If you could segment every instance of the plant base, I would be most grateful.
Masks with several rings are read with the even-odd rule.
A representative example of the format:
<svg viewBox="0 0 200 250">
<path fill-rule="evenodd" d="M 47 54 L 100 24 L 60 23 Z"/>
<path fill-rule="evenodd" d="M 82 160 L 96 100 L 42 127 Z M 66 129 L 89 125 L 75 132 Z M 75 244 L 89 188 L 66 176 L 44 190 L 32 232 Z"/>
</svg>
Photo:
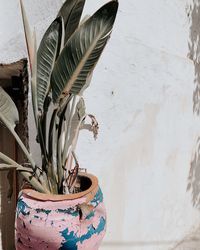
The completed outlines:
<svg viewBox="0 0 200 250">
<path fill-rule="evenodd" d="M 106 214 L 103 202 L 103 195 L 98 185 L 98 181 L 94 181 L 96 177 L 85 174 L 85 178 L 91 181 L 91 186 L 86 190 L 77 194 L 65 195 L 45 195 L 32 190 L 23 190 L 18 199 L 16 214 L 16 231 L 15 235 L 16 245 L 16 250 L 27 250 L 25 249 L 41 250 L 45 249 L 52 250 L 60 249 L 61 250 L 98 250 L 101 242 L 105 234 L 106 222 Z"/>
</svg>

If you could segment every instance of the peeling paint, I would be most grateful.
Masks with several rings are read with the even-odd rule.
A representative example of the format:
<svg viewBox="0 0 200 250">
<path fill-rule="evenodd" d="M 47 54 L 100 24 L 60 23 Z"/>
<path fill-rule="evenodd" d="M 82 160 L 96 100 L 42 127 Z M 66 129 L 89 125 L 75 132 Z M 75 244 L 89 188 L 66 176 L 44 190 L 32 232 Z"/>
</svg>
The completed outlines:
<svg viewBox="0 0 200 250">
<path fill-rule="evenodd" d="M 60 249 L 61 250 L 67 250 L 69 249 L 74 250 L 78 250 L 77 242 L 78 244 L 80 241 L 80 245 L 81 244 L 86 240 L 90 239 L 92 235 L 96 234 L 99 235 L 105 228 L 106 223 L 104 218 L 102 217 L 101 216 L 98 227 L 96 228 L 95 229 L 93 225 L 89 225 L 87 233 L 79 237 L 73 232 L 69 232 L 69 231 L 70 230 L 66 229 L 62 232 L 61 233 L 63 237 L 64 237 L 66 242 L 64 243 Z"/>
<path fill-rule="evenodd" d="M 23 195 L 18 200 L 16 215 L 16 249 L 21 250 L 30 248 L 34 250 L 47 248 L 50 250 L 60 249 L 75 250 L 94 250 L 98 248 L 105 234 L 106 226 L 106 217 L 105 208 L 103 202 L 103 195 L 101 189 L 99 188 L 94 198 L 88 204 L 94 207 L 92 212 L 84 219 L 80 219 L 79 210 L 79 205 L 86 203 L 85 202 L 85 197 L 74 200 L 67 200 L 56 202 L 42 201 L 31 199 L 30 197 Z"/>
</svg>

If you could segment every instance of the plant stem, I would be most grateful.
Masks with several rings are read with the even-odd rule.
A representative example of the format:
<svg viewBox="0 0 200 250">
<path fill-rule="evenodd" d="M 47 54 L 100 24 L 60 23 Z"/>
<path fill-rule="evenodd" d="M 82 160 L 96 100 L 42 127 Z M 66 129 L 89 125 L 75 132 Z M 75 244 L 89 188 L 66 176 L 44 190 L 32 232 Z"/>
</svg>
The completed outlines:
<svg viewBox="0 0 200 250">
<path fill-rule="evenodd" d="M 0 159 L 7 163 L 15 166 L 20 169 L 20 172 L 27 181 L 38 191 L 44 193 L 49 193 L 49 191 L 44 188 L 46 187 L 43 187 L 40 183 L 31 173 L 26 171 L 26 169 L 25 167 L 23 172 L 23 166 L 20 165 L 16 162 L 7 156 L 0 152 Z"/>
<path fill-rule="evenodd" d="M 49 191 L 47 187 L 47 183 L 45 183 L 45 182 L 42 175 L 41 174 L 41 170 L 39 169 L 38 168 L 35 163 L 33 159 L 23 143 L 13 128 L 12 131 L 11 131 L 19 145 L 26 156 L 30 162 L 34 171 L 35 171 L 37 177 L 41 184 L 45 184 L 46 187 L 43 188 L 46 189 L 46 192 L 50 192 Z"/>
</svg>

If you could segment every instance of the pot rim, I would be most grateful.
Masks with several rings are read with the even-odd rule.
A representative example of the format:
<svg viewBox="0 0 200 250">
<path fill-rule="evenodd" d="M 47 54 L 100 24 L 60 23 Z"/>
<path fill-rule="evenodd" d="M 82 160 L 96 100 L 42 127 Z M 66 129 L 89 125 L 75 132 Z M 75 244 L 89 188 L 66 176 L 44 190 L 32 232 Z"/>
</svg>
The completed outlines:
<svg viewBox="0 0 200 250">
<path fill-rule="evenodd" d="M 36 200 L 45 201 L 55 201 L 73 200 L 82 198 L 86 198 L 86 200 L 85 202 L 87 203 L 93 199 L 98 190 L 98 178 L 95 176 L 91 174 L 87 173 L 79 173 L 79 176 L 83 176 L 88 178 L 90 179 L 92 184 L 91 185 L 89 188 L 81 192 L 72 194 L 49 194 L 41 193 L 35 190 L 31 189 L 23 189 L 21 190 L 21 194 L 25 194 L 24 195 Z"/>
</svg>

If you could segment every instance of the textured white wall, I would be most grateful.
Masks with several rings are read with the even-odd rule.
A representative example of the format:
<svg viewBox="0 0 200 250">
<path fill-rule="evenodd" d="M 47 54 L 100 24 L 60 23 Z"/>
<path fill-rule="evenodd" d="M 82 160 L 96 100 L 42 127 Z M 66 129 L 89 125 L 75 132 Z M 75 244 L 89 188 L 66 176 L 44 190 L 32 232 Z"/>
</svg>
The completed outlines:
<svg viewBox="0 0 200 250">
<path fill-rule="evenodd" d="M 189 233 L 199 226 L 199 211 L 193 207 L 190 193 L 186 192 L 191 162 L 197 139 L 200 131 L 199 120 L 193 113 L 194 68 L 192 61 L 187 58 L 188 50 L 189 29 L 190 25 L 186 10 L 190 7 L 190 2 L 176 0 L 172 2 L 164 0 L 140 1 L 127 0 L 120 2 L 119 14 L 111 40 L 95 72 L 92 85 L 85 95 L 87 102 L 88 111 L 95 113 L 100 123 L 100 134 L 97 142 L 93 142 L 86 134 L 82 136 L 79 145 L 80 159 L 84 167 L 88 167 L 99 176 L 104 190 L 108 211 L 108 233 L 103 249 L 168 250 L 185 235 Z"/>
<path fill-rule="evenodd" d="M 110 41 L 95 71 L 91 86 L 85 93 L 88 112 L 95 113 L 100 124 L 100 132 L 98 140 L 94 142 L 91 136 L 86 132 L 82 132 L 79 142 L 78 149 L 80 163 L 90 171 L 98 176 L 104 192 L 108 213 L 108 232 L 102 250 L 118 249 L 123 250 L 170 250 L 180 240 L 199 226 L 199 210 L 193 207 L 191 192 L 187 192 L 188 180 L 191 162 L 194 158 L 197 139 L 200 133 L 199 118 L 193 114 L 193 98 L 195 71 L 193 63 L 188 57 L 188 42 L 190 38 L 189 30 L 191 26 L 190 17 L 193 0 L 153 0 L 149 1 L 121 0 L 118 18 Z M 6 60 L 12 61 L 25 55 L 24 42 L 22 35 L 22 27 L 17 6 L 17 1 L 0 0 L 0 4 L 6 12 L 0 18 L 0 44 L 1 57 Z M 30 16 L 31 25 L 36 27 L 39 37 L 58 8 L 61 1 L 40 0 L 24 0 L 28 12 Z M 97 0 L 87 0 L 85 13 L 91 13 L 105 1 Z M 31 144 L 36 155 L 36 148 L 32 137 Z M 10 20 L 10 16 L 14 18 L 14 22 Z M 13 46 L 17 40 L 17 47 Z M 5 28 L 9 24 L 10 29 Z"/>
</svg>

